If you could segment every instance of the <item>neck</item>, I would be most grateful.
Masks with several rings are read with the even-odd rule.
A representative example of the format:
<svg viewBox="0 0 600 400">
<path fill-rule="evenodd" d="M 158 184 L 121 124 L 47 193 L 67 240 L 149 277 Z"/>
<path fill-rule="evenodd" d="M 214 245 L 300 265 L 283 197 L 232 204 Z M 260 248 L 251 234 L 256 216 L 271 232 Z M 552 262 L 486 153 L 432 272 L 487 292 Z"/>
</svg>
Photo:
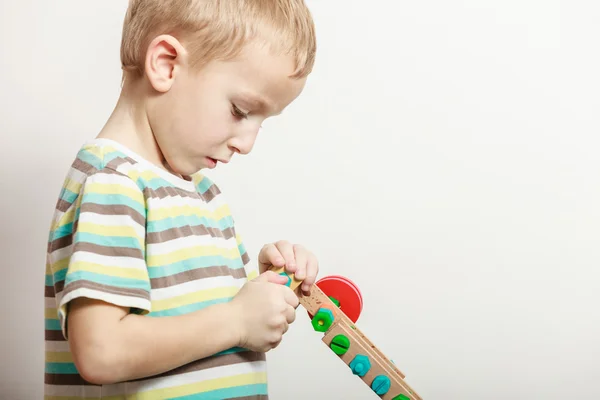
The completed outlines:
<svg viewBox="0 0 600 400">
<path fill-rule="evenodd" d="M 148 118 L 145 100 L 147 94 L 144 87 L 143 79 L 140 79 L 129 83 L 125 82 L 116 106 L 105 125 L 97 137 L 111 139 L 127 147 L 149 161 L 164 169 L 169 170 L 154 136 Z"/>
</svg>

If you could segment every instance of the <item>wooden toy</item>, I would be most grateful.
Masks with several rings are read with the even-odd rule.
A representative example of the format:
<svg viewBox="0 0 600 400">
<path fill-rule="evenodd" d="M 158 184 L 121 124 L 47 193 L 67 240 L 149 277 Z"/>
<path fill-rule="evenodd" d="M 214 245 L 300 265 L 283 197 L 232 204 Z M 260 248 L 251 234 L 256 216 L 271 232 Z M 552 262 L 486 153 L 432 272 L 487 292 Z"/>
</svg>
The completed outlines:
<svg viewBox="0 0 600 400">
<path fill-rule="evenodd" d="M 349 367 L 353 374 L 357 376 L 371 388 L 374 393 L 384 400 L 422 400 L 415 390 L 410 387 L 404 380 L 405 376 L 355 325 L 362 310 L 363 305 L 361 293 L 356 285 L 345 277 L 336 275 L 324 277 L 316 282 L 311 289 L 310 295 L 306 296 L 298 287 L 302 282 L 284 271 L 284 267 L 272 269 L 273 271 L 288 278 L 287 286 L 294 290 L 301 304 L 309 314 L 314 330 L 324 334 L 322 341 Z"/>
</svg>

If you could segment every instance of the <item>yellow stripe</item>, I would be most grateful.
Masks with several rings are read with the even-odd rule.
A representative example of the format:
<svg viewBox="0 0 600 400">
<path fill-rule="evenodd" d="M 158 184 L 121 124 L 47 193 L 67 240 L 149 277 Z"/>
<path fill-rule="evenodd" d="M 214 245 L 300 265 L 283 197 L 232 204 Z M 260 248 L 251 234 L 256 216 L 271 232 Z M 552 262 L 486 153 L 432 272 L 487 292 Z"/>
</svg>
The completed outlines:
<svg viewBox="0 0 600 400">
<path fill-rule="evenodd" d="M 68 177 L 65 180 L 64 187 L 68 190 L 74 193 L 79 193 L 80 190 L 82 185 L 79 181 L 76 181 Z"/>
<path fill-rule="evenodd" d="M 72 353 L 68 352 L 55 352 L 47 351 L 45 354 L 45 362 L 52 363 L 73 363 Z"/>
<path fill-rule="evenodd" d="M 128 268 L 92 263 L 85 261 L 79 261 L 72 263 L 69 272 L 70 273 L 79 271 L 83 271 L 121 278 L 126 278 L 137 279 L 147 281 L 148 279 L 147 271 L 134 268 Z"/>
<path fill-rule="evenodd" d="M 66 257 L 53 263 L 51 266 L 53 272 L 55 273 L 60 271 L 68 267 L 70 259 L 70 255 L 67 255 Z"/>
<path fill-rule="evenodd" d="M 193 215 L 199 217 L 210 218 L 218 220 L 231 215 L 229 208 L 225 205 L 220 207 L 215 210 L 208 210 L 203 207 L 184 205 L 168 205 L 164 207 L 159 207 L 148 210 L 148 221 L 155 221 L 170 218 Z"/>
<path fill-rule="evenodd" d="M 57 308 L 45 308 L 44 311 L 44 315 L 46 319 L 53 319 L 58 320 Z"/>
<path fill-rule="evenodd" d="M 145 170 L 141 171 L 137 170 L 134 165 L 134 168 L 129 170 L 126 175 L 133 180 L 136 181 L 140 179 L 143 181 L 149 181 L 153 179 L 162 179 L 159 175 L 149 170 Z"/>
<path fill-rule="evenodd" d="M 147 263 L 148 267 L 160 266 L 192 258 L 206 256 L 220 256 L 231 260 L 241 257 L 237 248 L 225 249 L 215 246 L 195 246 L 174 251 L 166 254 L 147 256 Z"/>
<path fill-rule="evenodd" d="M 143 237 L 141 237 L 133 227 L 125 225 L 119 225 L 115 226 L 109 225 L 100 225 L 95 223 L 89 222 L 80 222 L 78 226 L 78 232 L 89 233 L 106 236 L 131 237 L 138 239 L 138 241 L 143 242 Z"/>
<path fill-rule="evenodd" d="M 137 393 L 133 395 L 123 397 L 122 395 L 103 398 L 106 400 L 162 400 L 168 398 L 172 398 L 190 395 L 224 388 L 261 383 L 259 384 L 263 384 L 267 382 L 267 378 L 266 373 L 251 373 L 236 376 L 220 378 L 194 383 L 173 387 L 169 387 L 162 389 L 156 389 L 145 392 Z"/>
<path fill-rule="evenodd" d="M 243 243 L 242 236 L 238 233 L 236 233 L 236 243 L 238 246 Z"/>
<path fill-rule="evenodd" d="M 57 227 L 58 228 L 62 227 L 62 226 L 67 224 L 73 222 L 75 218 L 76 207 L 70 207 L 63 215 Z"/>
<path fill-rule="evenodd" d="M 182 295 L 176 297 L 159 300 L 152 300 L 152 307 L 153 311 L 161 311 L 187 305 L 190 304 L 228 297 L 233 297 L 239 291 L 239 287 L 220 287 L 212 289 L 208 289 Z"/>
<path fill-rule="evenodd" d="M 253 269 L 248 272 L 247 280 L 252 280 L 258 276 L 258 271 L 255 269 Z"/>
</svg>

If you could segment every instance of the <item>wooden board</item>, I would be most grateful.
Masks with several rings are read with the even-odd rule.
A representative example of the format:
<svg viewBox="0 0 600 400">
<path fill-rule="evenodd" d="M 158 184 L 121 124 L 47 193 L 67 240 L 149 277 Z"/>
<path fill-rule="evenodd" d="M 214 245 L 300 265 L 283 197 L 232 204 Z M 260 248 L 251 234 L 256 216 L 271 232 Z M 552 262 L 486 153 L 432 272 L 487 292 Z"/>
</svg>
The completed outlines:
<svg viewBox="0 0 600 400">
<path fill-rule="evenodd" d="M 288 283 L 291 289 L 295 291 L 301 305 L 312 315 L 317 314 L 321 308 L 329 309 L 333 315 L 334 321 L 324 333 L 322 340 L 329 348 L 333 338 L 339 335 L 345 335 L 349 340 L 350 344 L 347 352 L 341 355 L 331 352 L 338 357 L 349 367 L 356 355 L 360 354 L 368 357 L 371 367 L 367 373 L 360 377 L 370 388 L 375 377 L 383 375 L 389 379 L 390 387 L 386 394 L 380 395 L 373 391 L 374 395 L 384 400 L 396 400 L 397 396 L 404 395 L 407 400 L 422 400 L 418 393 L 405 382 L 405 376 L 391 360 L 366 337 L 358 328 L 317 285 L 313 285 L 309 295 L 305 295 L 299 287 L 302 282 L 287 274 L 289 279 Z M 284 267 L 272 270 L 279 274 L 285 274 Z"/>
</svg>

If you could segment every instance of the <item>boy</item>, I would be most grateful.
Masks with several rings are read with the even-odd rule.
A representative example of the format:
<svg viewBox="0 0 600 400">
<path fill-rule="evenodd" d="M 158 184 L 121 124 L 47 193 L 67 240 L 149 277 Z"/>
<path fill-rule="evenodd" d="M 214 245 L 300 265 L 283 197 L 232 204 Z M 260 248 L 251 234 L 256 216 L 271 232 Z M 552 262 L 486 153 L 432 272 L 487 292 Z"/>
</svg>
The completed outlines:
<svg viewBox="0 0 600 400">
<path fill-rule="evenodd" d="M 131 0 L 125 17 L 121 53 L 124 75 L 122 93 L 113 113 L 97 137 L 83 146 L 71 166 L 58 200 L 49 238 L 46 272 L 46 356 L 45 391 L 47 399 L 154 399 L 177 398 L 212 399 L 268 399 L 264 353 L 277 346 L 295 317 L 298 298 L 284 283 L 286 279 L 268 270 L 270 266 L 283 266 L 304 281 L 302 290 L 309 291 L 319 270 L 315 256 L 301 246 L 282 241 L 265 245 L 258 256 L 258 266 L 253 268 L 219 188 L 199 171 L 228 162 L 234 154 L 249 154 L 263 120 L 278 114 L 300 94 L 313 64 L 316 45 L 313 22 L 303 0 Z"/>
</svg>

